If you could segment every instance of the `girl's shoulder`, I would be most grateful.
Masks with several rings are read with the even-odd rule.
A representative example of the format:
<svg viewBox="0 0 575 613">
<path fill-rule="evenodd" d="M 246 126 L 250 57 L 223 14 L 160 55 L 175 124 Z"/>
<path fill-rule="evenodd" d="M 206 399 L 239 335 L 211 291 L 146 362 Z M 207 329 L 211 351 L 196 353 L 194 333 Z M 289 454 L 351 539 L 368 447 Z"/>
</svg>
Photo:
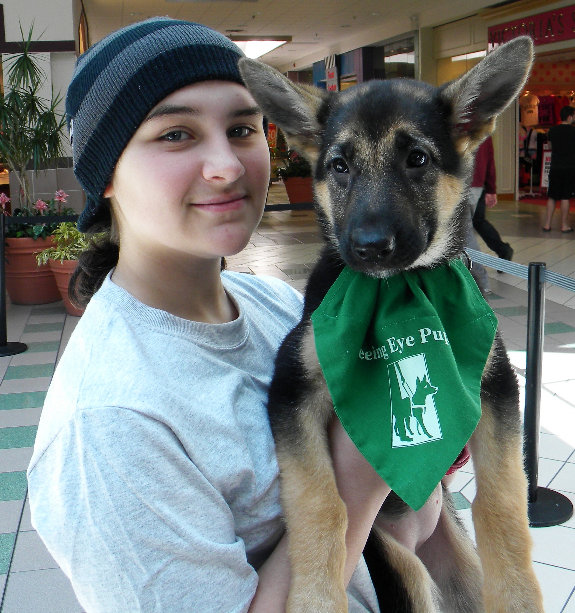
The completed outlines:
<svg viewBox="0 0 575 613">
<path fill-rule="evenodd" d="M 300 313 L 303 303 L 303 297 L 301 293 L 282 280 L 271 276 L 263 276 L 227 271 L 223 271 L 222 277 L 226 290 L 230 292 L 232 296 L 239 296 L 248 303 L 257 307 L 284 308 Z"/>
</svg>

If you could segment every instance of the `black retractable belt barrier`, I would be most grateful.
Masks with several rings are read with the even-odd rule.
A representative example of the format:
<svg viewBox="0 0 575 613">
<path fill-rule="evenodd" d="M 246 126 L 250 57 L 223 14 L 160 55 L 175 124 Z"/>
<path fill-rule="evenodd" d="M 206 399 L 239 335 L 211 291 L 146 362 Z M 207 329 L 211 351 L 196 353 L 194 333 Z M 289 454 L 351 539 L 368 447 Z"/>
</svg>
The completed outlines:
<svg viewBox="0 0 575 613">
<path fill-rule="evenodd" d="M 575 291 L 575 280 L 545 270 L 545 263 L 530 263 L 528 267 L 511 262 L 471 249 L 465 249 L 472 261 L 528 280 L 528 310 L 525 383 L 524 440 L 524 453 L 525 469 L 528 480 L 528 514 L 530 527 L 547 527 L 561 524 L 570 519 L 573 514 L 573 505 L 568 498 L 557 492 L 537 485 L 538 475 L 541 383 L 543 344 L 545 291 L 545 281 L 553 283 L 571 291 Z"/>
</svg>

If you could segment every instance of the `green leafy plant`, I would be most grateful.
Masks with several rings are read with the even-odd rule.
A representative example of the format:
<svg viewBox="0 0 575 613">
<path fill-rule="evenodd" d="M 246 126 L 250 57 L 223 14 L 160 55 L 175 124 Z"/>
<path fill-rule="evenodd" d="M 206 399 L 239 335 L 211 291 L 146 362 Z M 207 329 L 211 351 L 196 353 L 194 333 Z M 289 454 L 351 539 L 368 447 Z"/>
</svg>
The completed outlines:
<svg viewBox="0 0 575 613">
<path fill-rule="evenodd" d="M 14 209 L 10 215 L 7 206 L 10 200 L 4 193 L 0 193 L 0 213 L 13 218 L 23 217 L 47 217 L 57 215 L 61 216 L 74 214 L 73 209 L 64 206 L 68 195 L 62 190 L 58 190 L 52 199 L 46 201 L 39 199 L 31 207 L 19 207 Z M 52 234 L 58 226 L 58 223 L 45 223 L 37 221 L 34 223 L 24 221 L 21 223 L 11 223 L 6 225 L 5 238 L 32 238 L 35 240 L 39 238 L 46 238 Z"/>
<path fill-rule="evenodd" d="M 287 152 L 287 156 L 283 161 L 284 165 L 277 168 L 277 174 L 279 178 L 284 179 L 292 177 L 311 177 L 312 172 L 310 163 L 302 156 L 295 151 L 291 150 Z"/>
<path fill-rule="evenodd" d="M 31 167 L 35 171 L 46 166 L 52 161 L 64 155 L 62 140 L 65 118 L 55 110 L 61 101 L 61 96 L 52 95 L 51 100 L 47 100 L 40 95 L 40 90 L 46 80 L 46 76 L 34 54 L 30 51 L 33 39 L 33 26 L 31 26 L 27 36 L 20 30 L 22 36 L 21 51 L 10 56 L 5 63 L 4 92 L 0 93 L 0 162 L 16 175 L 19 185 L 18 208 L 31 208 L 33 199 L 26 170 Z"/>
<path fill-rule="evenodd" d="M 47 264 L 50 259 L 59 261 L 70 260 L 76 260 L 82 251 L 84 251 L 88 246 L 89 241 L 85 234 L 78 230 L 75 223 L 71 222 L 61 222 L 57 227 L 52 234 L 54 245 L 38 253 L 36 258 L 39 265 Z"/>
</svg>

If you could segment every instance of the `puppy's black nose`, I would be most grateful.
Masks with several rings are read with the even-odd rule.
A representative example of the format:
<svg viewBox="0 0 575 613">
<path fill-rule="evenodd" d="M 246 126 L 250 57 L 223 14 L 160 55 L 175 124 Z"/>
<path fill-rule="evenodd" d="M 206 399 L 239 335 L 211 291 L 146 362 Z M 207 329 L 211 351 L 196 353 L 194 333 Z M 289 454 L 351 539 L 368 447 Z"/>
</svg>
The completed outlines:
<svg viewBox="0 0 575 613">
<path fill-rule="evenodd" d="M 353 254 L 363 262 L 376 264 L 385 261 L 395 249 L 395 237 L 391 235 L 383 235 L 380 233 L 362 229 L 356 229 L 352 231 L 351 241 Z"/>
</svg>

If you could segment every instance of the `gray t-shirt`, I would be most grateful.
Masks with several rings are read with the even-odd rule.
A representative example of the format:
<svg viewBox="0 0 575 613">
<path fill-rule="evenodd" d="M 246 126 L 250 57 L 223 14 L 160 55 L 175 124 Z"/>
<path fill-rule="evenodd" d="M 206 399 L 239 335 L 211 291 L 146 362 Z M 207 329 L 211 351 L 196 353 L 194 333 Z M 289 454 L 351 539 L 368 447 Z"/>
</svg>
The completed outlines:
<svg viewBox="0 0 575 613">
<path fill-rule="evenodd" d="M 107 278 L 81 318 L 58 365 L 46 399 L 28 475 L 32 523 L 59 565 L 69 578 L 80 602 L 88 613 L 178 612 L 247 612 L 257 586 L 257 568 L 267 557 L 283 533 L 279 496 L 278 469 L 265 404 L 277 347 L 301 315 L 301 296 L 284 282 L 234 273 L 223 273 L 223 283 L 241 313 L 236 321 L 216 325 L 188 321 L 145 305 Z M 350 611 L 378 611 L 374 591 L 363 560 L 349 585 Z"/>
</svg>

